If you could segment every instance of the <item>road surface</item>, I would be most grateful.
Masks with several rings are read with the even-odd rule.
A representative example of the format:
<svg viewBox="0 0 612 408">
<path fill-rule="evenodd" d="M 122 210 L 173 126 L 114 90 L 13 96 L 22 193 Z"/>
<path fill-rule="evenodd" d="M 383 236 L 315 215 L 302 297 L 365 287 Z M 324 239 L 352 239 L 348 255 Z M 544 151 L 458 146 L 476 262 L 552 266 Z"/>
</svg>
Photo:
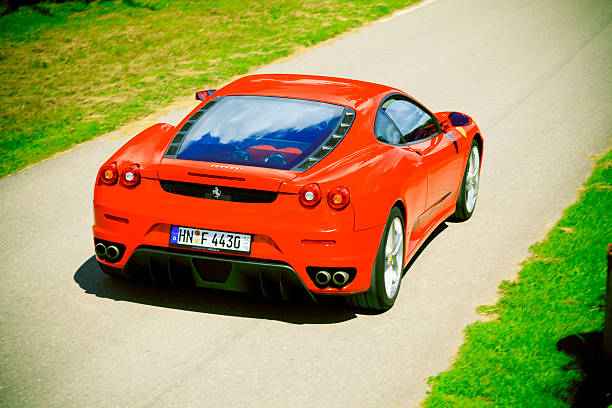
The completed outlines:
<svg viewBox="0 0 612 408">
<path fill-rule="evenodd" d="M 514 278 L 530 244 L 540 239 L 576 197 L 576 191 L 593 168 L 589 156 L 607 149 L 612 133 L 612 1 L 438 0 L 381 21 L 281 63 L 265 67 L 261 72 L 289 72 L 334 75 L 385 83 L 407 91 L 434 110 L 462 110 L 473 116 L 486 136 L 480 195 L 474 218 L 463 224 L 446 224 L 407 270 L 395 308 L 384 314 L 366 314 L 338 305 L 305 306 L 271 303 L 249 296 L 203 291 L 183 291 L 113 280 L 100 273 L 94 260 L 91 234 L 93 182 L 99 165 L 125 141 L 105 136 L 0 180 L 1 283 L 0 288 L 0 405 L 38 407 L 94 406 L 159 407 L 251 406 L 256 407 L 408 407 L 417 405 L 427 394 L 426 378 L 447 369 L 463 339 L 463 329 L 478 318 L 474 307 L 496 301 L 499 282 Z"/>
</svg>

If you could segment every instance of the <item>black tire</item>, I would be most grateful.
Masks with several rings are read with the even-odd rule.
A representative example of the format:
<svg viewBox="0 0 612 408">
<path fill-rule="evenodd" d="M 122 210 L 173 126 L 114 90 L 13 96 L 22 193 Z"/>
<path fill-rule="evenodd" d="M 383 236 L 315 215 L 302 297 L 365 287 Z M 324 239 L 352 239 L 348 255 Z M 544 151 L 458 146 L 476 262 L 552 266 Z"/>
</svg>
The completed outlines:
<svg viewBox="0 0 612 408">
<path fill-rule="evenodd" d="M 470 165 L 470 160 L 472 155 L 472 151 L 475 147 L 478 152 L 478 159 L 480 158 L 481 149 L 476 140 L 473 140 L 468 155 L 468 159 L 466 162 L 466 166 L 462 178 L 461 185 L 456 204 L 456 210 L 450 219 L 461 222 L 467 220 L 472 216 L 475 209 L 476 201 L 470 210 L 468 202 L 468 195 L 467 193 L 469 180 L 468 173 Z M 478 161 L 477 177 L 479 178 L 480 170 L 480 161 Z M 478 188 L 476 185 L 476 192 Z"/>
<path fill-rule="evenodd" d="M 390 298 L 387 294 L 384 281 L 385 252 L 385 248 L 390 228 L 395 218 L 399 218 L 401 225 L 403 244 L 401 259 L 402 259 L 402 270 L 400 274 L 403 274 L 403 262 L 405 251 L 405 232 L 403 216 L 399 208 L 393 207 L 389 215 L 379 246 L 372 273 L 371 285 L 367 292 L 355 295 L 347 296 L 346 300 L 349 305 L 360 308 L 378 311 L 384 311 L 390 309 L 394 304 L 400 290 L 401 284 L 401 277 L 394 295 Z"/>
</svg>

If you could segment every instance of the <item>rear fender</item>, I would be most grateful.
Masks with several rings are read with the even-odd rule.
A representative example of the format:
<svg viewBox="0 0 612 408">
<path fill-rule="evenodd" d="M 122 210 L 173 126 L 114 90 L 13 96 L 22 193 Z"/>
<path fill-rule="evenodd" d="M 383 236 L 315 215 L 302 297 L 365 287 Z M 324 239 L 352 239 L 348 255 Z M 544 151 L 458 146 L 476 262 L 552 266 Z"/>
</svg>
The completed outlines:
<svg viewBox="0 0 612 408">
<path fill-rule="evenodd" d="M 359 171 L 355 176 L 359 188 L 354 196 L 353 203 L 355 207 L 355 230 L 359 231 L 385 224 L 391 209 L 397 201 L 401 201 L 404 205 L 406 213 L 405 225 L 409 231 L 425 205 L 427 185 L 426 173 L 419 156 L 402 148 L 384 145 L 384 150 L 370 159 Z"/>
<path fill-rule="evenodd" d="M 354 207 L 355 215 L 354 231 L 360 231 L 385 224 L 390 210 L 397 200 L 403 201 L 409 215 L 415 214 L 424 205 L 426 190 L 426 176 L 418 155 L 400 148 L 381 144 L 374 144 L 334 161 L 329 165 L 314 171 L 299 175 L 295 179 L 282 183 L 280 191 L 296 195 L 305 184 L 316 183 L 322 188 L 322 202 L 326 199 L 327 193 L 336 186 L 346 186 L 350 192 L 350 205 Z M 397 177 L 402 179 L 401 183 L 397 183 Z M 405 223 L 410 226 L 410 217 Z"/>
<path fill-rule="evenodd" d="M 134 163 L 140 165 L 140 172 L 142 177 L 151 178 L 157 178 L 157 167 L 173 135 L 176 128 L 169 124 L 165 123 L 158 123 L 137 134 L 126 143 L 103 164 L 116 162 L 119 170 Z"/>
</svg>

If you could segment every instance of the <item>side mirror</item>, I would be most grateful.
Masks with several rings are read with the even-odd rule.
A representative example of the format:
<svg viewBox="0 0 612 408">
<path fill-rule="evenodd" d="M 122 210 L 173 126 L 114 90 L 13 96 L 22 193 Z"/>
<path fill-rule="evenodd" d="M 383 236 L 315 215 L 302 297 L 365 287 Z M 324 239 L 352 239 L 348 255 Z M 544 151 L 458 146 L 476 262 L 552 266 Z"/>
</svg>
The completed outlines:
<svg viewBox="0 0 612 408">
<path fill-rule="evenodd" d="M 195 96 L 196 100 L 203 101 L 209 97 L 211 95 L 217 91 L 214 89 L 208 89 L 210 90 L 205 90 L 197 92 L 196 92 Z"/>
<path fill-rule="evenodd" d="M 434 114 L 435 117 L 439 124 L 442 131 L 446 132 L 447 130 L 451 125 L 450 121 L 448 117 L 448 112 L 439 112 Z"/>
</svg>

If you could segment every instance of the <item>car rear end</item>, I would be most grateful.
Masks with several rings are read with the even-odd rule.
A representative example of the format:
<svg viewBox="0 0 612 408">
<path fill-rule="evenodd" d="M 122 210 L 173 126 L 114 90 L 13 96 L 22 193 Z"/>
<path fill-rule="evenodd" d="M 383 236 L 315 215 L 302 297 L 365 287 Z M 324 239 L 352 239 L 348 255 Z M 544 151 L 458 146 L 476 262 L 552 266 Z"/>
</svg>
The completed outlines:
<svg viewBox="0 0 612 408">
<path fill-rule="evenodd" d="M 153 280 L 177 284 L 194 282 L 198 286 L 289 297 L 291 293 L 359 293 L 369 288 L 372 267 L 381 232 L 375 229 L 354 232 L 354 209 L 350 201 L 350 191 L 331 175 L 324 180 L 309 180 L 303 174 L 329 154 L 346 135 L 356 113 L 345 106 L 329 106 L 282 100 L 255 100 L 242 97 L 206 104 L 192 114 L 168 138 L 162 155 L 151 163 L 143 165 L 130 160 L 129 152 L 138 151 L 137 147 L 125 149 L 101 168 L 94 193 L 94 239 L 98 259 L 108 273 L 126 276 L 144 274 Z M 268 116 L 283 117 L 280 127 L 276 119 L 266 122 Z"/>
</svg>

